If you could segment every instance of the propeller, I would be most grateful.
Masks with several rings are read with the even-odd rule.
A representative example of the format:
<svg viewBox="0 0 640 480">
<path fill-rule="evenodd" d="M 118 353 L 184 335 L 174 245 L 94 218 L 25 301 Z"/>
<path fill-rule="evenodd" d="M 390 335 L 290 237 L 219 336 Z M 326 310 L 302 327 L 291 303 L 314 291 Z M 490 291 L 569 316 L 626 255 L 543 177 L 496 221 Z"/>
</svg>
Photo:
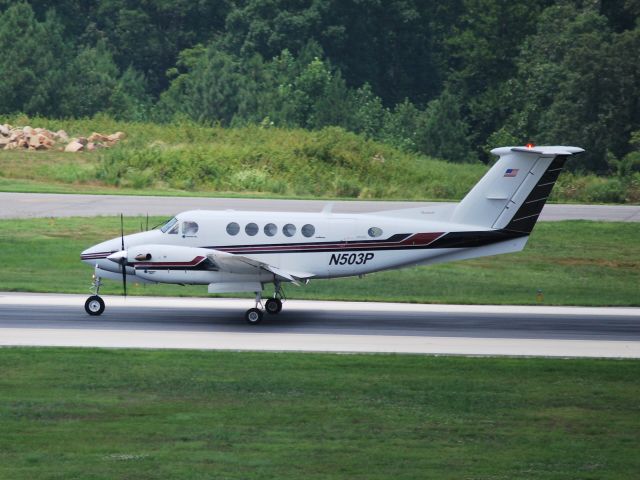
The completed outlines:
<svg viewBox="0 0 640 480">
<path fill-rule="evenodd" d="M 127 275 L 126 270 L 127 257 L 125 254 L 120 260 L 121 269 L 122 273 L 123 289 L 123 296 L 126 297 L 127 293 L 127 278 L 126 280 Z M 121 212 L 121 249 L 123 252 L 125 251 L 124 238 L 123 214 Z"/>
</svg>

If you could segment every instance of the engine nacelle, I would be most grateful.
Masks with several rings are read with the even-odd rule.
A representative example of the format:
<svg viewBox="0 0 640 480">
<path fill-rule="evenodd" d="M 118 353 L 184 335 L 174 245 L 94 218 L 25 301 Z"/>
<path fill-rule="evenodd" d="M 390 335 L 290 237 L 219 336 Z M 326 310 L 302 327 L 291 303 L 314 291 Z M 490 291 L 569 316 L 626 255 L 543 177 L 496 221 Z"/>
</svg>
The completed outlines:
<svg viewBox="0 0 640 480">
<path fill-rule="evenodd" d="M 135 267 L 135 275 L 141 278 L 152 282 L 186 284 L 225 284 L 230 283 L 239 284 L 249 282 L 253 284 L 250 291 L 254 291 L 255 284 L 273 280 L 273 274 L 253 265 L 241 262 L 236 265 L 226 263 L 222 269 L 215 259 L 234 258 L 233 254 L 202 248 L 167 245 L 140 245 L 131 248 L 126 252 L 127 262 Z"/>
<path fill-rule="evenodd" d="M 207 255 L 211 253 L 211 250 L 193 247 L 187 247 L 171 245 L 153 244 L 130 247 L 127 251 L 127 262 L 134 265 L 136 269 L 146 267 L 173 266 L 194 266 L 199 264 L 207 259 Z"/>
</svg>

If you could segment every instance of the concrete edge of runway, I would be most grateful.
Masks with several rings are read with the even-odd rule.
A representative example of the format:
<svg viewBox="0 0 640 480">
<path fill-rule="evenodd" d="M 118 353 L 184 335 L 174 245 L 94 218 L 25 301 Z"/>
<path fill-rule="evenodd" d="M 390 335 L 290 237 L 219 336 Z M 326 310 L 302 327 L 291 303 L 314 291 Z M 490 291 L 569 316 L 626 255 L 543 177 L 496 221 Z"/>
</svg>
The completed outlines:
<svg viewBox="0 0 640 480">
<path fill-rule="evenodd" d="M 454 337 L 444 336 L 372 335 L 363 334 L 279 332 L 255 331 L 248 325 L 246 331 L 223 332 L 218 331 L 163 330 L 149 323 L 144 329 L 132 328 L 107 329 L 87 316 L 87 322 L 62 328 L 54 322 L 50 325 L 15 327 L 0 327 L 0 346 L 35 346 L 168 349 L 335 353 L 382 353 L 479 356 L 542 357 L 574 358 L 579 357 L 604 358 L 640 358 L 640 341 L 614 340 L 599 340 Z M 640 317 L 640 308 L 619 308 L 468 305 L 443 305 L 387 304 L 348 302 L 288 301 L 287 308 L 305 310 L 320 308 L 331 311 L 368 310 L 402 312 L 465 312 L 505 314 L 528 312 L 573 315 L 619 315 Z M 133 297 L 125 298 L 105 296 L 108 308 L 120 309 L 127 308 L 230 308 L 242 311 L 253 302 L 249 299 Z M 85 295 L 28 294 L 7 292 L 0 294 L 0 306 L 53 306 L 83 308 Z"/>
</svg>

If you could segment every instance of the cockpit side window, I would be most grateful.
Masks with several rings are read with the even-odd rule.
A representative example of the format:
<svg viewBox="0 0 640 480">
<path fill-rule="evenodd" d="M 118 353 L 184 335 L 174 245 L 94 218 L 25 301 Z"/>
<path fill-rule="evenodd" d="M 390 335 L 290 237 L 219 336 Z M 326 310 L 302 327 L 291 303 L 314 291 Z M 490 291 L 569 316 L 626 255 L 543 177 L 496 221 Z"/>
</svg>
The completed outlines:
<svg viewBox="0 0 640 480">
<path fill-rule="evenodd" d="M 193 236 L 197 234 L 199 227 L 197 223 L 193 221 L 184 221 L 182 224 L 182 234 L 185 236 Z"/>
<path fill-rule="evenodd" d="M 179 225 L 177 222 L 168 232 L 168 234 L 178 234 L 179 229 Z"/>
<path fill-rule="evenodd" d="M 163 226 L 162 225 L 161 230 L 163 233 L 167 233 L 173 226 L 177 224 L 178 220 L 175 217 L 170 220 Z M 169 232 L 172 233 L 177 233 L 177 229 L 175 232 Z"/>
</svg>

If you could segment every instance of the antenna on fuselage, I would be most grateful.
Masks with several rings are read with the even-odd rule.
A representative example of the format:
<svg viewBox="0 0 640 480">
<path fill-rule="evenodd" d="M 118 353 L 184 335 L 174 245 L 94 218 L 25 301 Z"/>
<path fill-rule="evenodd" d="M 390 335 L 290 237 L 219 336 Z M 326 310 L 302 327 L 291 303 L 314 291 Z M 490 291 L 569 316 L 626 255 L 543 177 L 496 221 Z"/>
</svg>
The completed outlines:
<svg viewBox="0 0 640 480">
<path fill-rule="evenodd" d="M 334 203 L 332 202 L 325 204 L 321 212 L 322 214 L 327 215 L 331 214 L 334 206 Z"/>
</svg>

